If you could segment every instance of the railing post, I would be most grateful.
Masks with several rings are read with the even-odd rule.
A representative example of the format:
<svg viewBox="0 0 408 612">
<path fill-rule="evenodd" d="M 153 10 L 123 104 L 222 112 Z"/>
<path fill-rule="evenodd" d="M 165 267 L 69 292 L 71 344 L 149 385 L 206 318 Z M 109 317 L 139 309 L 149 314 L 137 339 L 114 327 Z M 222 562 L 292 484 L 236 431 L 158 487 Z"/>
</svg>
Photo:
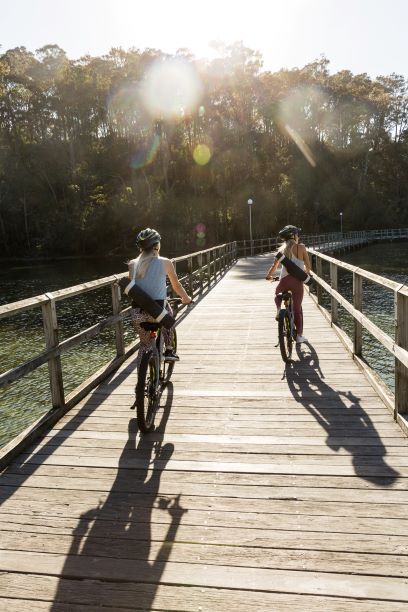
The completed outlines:
<svg viewBox="0 0 408 612">
<path fill-rule="evenodd" d="M 331 286 L 336 292 L 338 289 L 338 270 L 337 266 L 334 262 L 330 262 L 330 276 Z M 331 324 L 337 324 L 338 320 L 338 304 L 336 299 L 331 295 Z"/>
<path fill-rule="evenodd" d="M 316 256 L 316 272 L 318 277 L 322 278 L 322 259 L 318 256 Z M 323 292 L 322 288 L 318 283 L 317 285 L 317 299 L 319 306 L 322 302 L 322 298 Z"/>
<path fill-rule="evenodd" d="M 193 296 L 193 290 L 194 292 L 193 285 L 193 259 L 194 258 L 190 257 L 188 259 L 188 274 L 189 278 L 188 279 L 190 295 Z"/>
<path fill-rule="evenodd" d="M 201 252 L 200 252 L 197 257 L 199 269 L 199 292 L 202 293 L 203 289 L 203 256 Z"/>
<path fill-rule="evenodd" d="M 119 320 L 115 325 L 115 331 L 116 351 L 117 357 L 123 356 L 125 353 L 125 349 L 124 330 L 123 321 Z M 114 315 L 121 313 L 121 293 L 119 285 L 117 283 L 113 283 L 111 287 L 112 303 L 112 310 Z"/>
<path fill-rule="evenodd" d="M 59 343 L 58 336 L 58 327 L 55 300 L 51 293 L 46 293 L 49 301 L 42 305 L 43 324 L 45 337 L 45 345 L 46 349 L 51 349 L 57 347 Z M 49 359 L 48 364 L 49 375 L 51 391 L 52 403 L 53 408 L 62 408 L 65 404 L 64 391 L 62 373 L 61 359 L 59 355 L 56 357 Z"/>
<path fill-rule="evenodd" d="M 206 270 L 207 282 L 207 286 L 210 287 L 211 285 L 211 251 L 207 251 L 206 256 Z"/>
<path fill-rule="evenodd" d="M 362 311 L 362 294 L 363 280 L 356 270 L 353 273 L 353 305 L 357 310 Z M 355 319 L 354 320 L 353 350 L 354 355 L 360 356 L 362 352 L 362 324 Z"/>
<path fill-rule="evenodd" d="M 402 287 L 395 293 L 395 305 L 396 319 L 395 340 L 396 344 L 404 349 L 408 350 L 408 287 Z M 395 417 L 399 414 L 408 414 L 408 368 L 395 358 Z"/>
</svg>

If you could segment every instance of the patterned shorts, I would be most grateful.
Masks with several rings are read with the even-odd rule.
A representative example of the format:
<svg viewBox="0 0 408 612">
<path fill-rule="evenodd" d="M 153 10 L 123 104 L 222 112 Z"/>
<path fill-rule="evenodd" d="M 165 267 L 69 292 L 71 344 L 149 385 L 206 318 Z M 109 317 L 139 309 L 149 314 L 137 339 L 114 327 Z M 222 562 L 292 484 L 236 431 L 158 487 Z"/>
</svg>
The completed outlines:
<svg viewBox="0 0 408 612">
<path fill-rule="evenodd" d="M 150 322 L 154 323 L 155 319 L 150 315 L 141 309 L 139 308 L 131 308 L 130 315 L 135 331 L 139 335 L 140 345 L 136 363 L 138 368 L 143 355 L 143 354 L 151 348 L 152 340 L 150 333 L 141 327 L 139 323 L 146 322 Z M 174 326 L 170 330 L 162 326 L 161 331 L 163 334 L 164 342 L 166 347 L 171 347 L 172 345 L 174 333 Z M 170 315 L 174 315 L 170 305 L 166 305 L 166 309 Z"/>
</svg>

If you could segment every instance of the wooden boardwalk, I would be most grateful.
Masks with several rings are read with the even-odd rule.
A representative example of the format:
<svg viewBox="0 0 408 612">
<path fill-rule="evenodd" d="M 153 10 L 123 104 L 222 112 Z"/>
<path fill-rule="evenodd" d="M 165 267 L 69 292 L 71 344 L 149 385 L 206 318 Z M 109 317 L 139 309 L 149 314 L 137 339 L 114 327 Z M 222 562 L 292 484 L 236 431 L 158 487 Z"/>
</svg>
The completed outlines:
<svg viewBox="0 0 408 612">
<path fill-rule="evenodd" d="M 408 609 L 408 526 L 407 511 L 408 441 L 308 295 L 304 298 L 305 334 L 311 342 L 299 349 L 294 366 L 285 370 L 276 346 L 277 330 L 272 303 L 273 287 L 263 280 L 270 259 L 264 256 L 240 260 L 182 322 L 178 330 L 180 359 L 163 402 L 155 433 L 140 439 L 131 410 L 135 380 L 134 358 L 63 418 L 31 451 L 19 457 L 0 477 L 0 609 L 8 612 L 126 610 L 216 611 L 395 611 Z"/>
</svg>

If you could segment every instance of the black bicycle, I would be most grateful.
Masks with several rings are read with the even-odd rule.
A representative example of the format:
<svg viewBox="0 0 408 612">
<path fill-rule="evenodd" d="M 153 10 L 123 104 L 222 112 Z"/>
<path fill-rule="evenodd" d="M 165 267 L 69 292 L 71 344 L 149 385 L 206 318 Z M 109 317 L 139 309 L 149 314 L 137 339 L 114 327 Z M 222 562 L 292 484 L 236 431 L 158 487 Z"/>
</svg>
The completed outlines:
<svg viewBox="0 0 408 612">
<path fill-rule="evenodd" d="M 281 306 L 278 317 L 278 331 L 279 345 L 282 358 L 285 363 L 291 362 L 293 344 L 296 340 L 297 334 L 294 319 L 292 292 L 288 290 L 279 294 L 282 299 Z"/>
<path fill-rule="evenodd" d="M 135 389 L 135 401 L 131 408 L 136 408 L 137 414 L 137 421 L 139 429 L 142 433 L 147 433 L 153 430 L 155 415 L 159 408 L 162 391 L 165 386 L 170 380 L 175 365 L 174 361 L 166 361 L 164 353 L 166 348 L 164 340 L 164 335 L 160 323 L 152 322 L 143 322 L 139 324 L 145 330 L 150 332 L 151 346 L 142 356 L 139 366 L 137 383 Z M 175 353 L 177 349 L 177 334 L 175 329 L 173 329 L 171 339 L 172 349 Z M 177 306 L 181 303 L 181 299 L 176 298 L 167 300 L 172 307 Z"/>
</svg>

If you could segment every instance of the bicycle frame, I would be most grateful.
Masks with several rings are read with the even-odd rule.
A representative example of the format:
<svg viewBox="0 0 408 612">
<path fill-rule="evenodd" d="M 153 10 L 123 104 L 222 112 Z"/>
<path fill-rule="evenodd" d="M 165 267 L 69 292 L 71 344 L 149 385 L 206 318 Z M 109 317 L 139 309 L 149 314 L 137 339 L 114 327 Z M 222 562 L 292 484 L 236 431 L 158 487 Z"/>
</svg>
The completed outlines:
<svg viewBox="0 0 408 612">
<path fill-rule="evenodd" d="M 288 314 L 290 325 L 290 334 L 293 339 L 296 340 L 296 330 L 294 320 L 294 316 L 292 296 L 292 292 L 289 290 L 282 293 L 282 298 L 281 311 L 286 310 Z"/>
</svg>

